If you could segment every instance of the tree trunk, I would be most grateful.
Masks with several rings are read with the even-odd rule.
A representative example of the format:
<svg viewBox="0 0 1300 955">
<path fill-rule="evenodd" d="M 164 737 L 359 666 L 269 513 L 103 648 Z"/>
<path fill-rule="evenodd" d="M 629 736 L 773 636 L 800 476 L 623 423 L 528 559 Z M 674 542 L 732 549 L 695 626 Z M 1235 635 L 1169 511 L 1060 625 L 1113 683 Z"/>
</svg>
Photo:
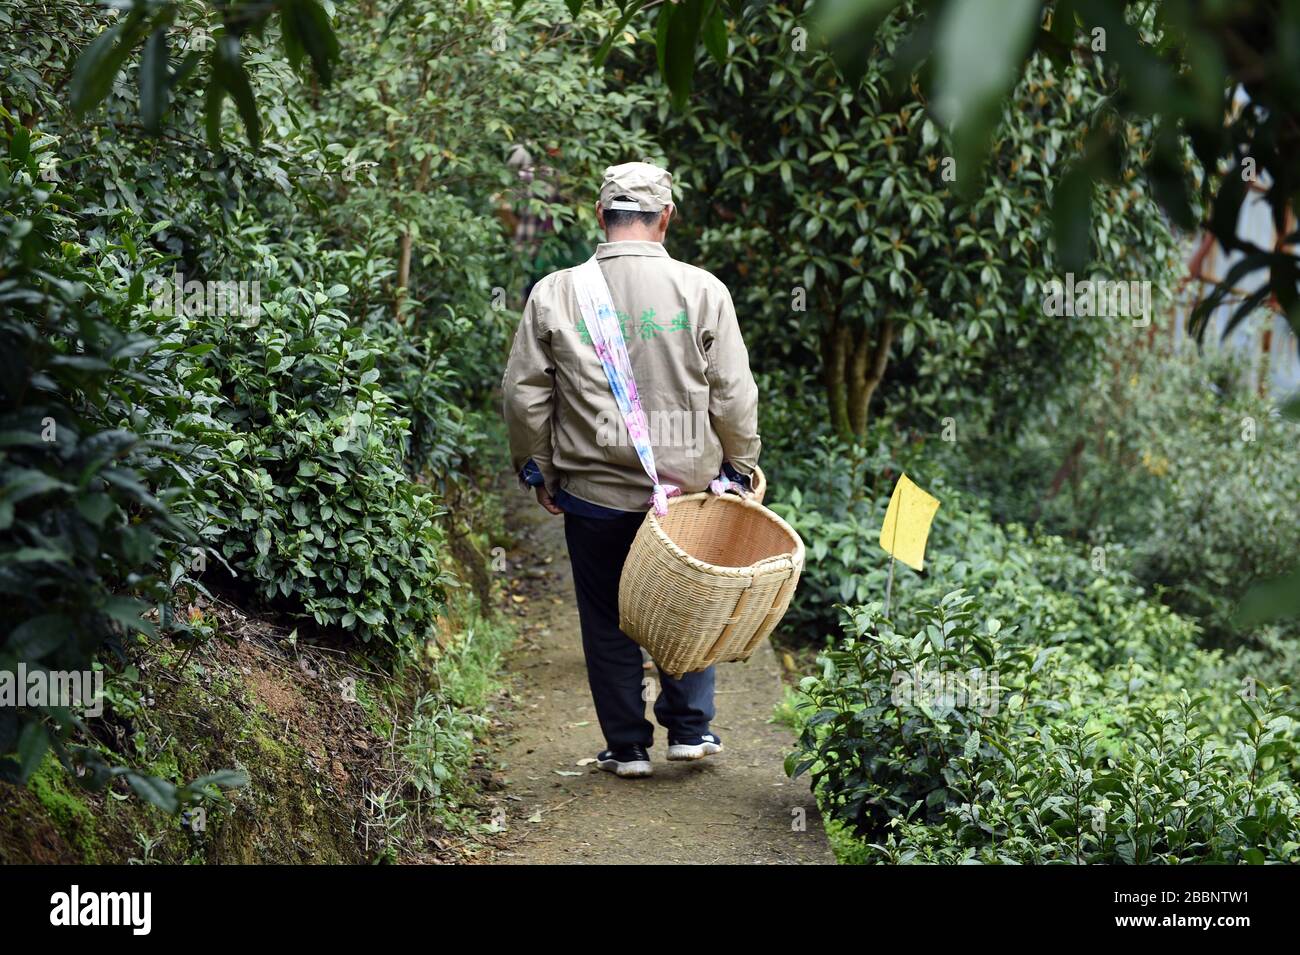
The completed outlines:
<svg viewBox="0 0 1300 955">
<path fill-rule="evenodd" d="M 400 323 L 403 319 L 402 306 L 409 282 L 412 251 L 412 234 L 408 231 L 404 231 L 400 237 L 397 276 L 394 306 L 395 310 L 395 317 Z"/>
<path fill-rule="evenodd" d="M 398 322 L 403 321 L 402 308 L 410 278 L 413 241 L 411 232 L 407 229 L 400 234 L 398 262 L 394 300 L 395 317 Z M 430 178 L 431 156 L 427 154 L 422 161 L 415 182 L 414 191 L 419 194 L 426 189 Z"/>
<path fill-rule="evenodd" d="M 852 437 L 849 425 L 845 371 L 851 339 L 849 329 L 839 323 L 838 319 L 832 319 L 822 337 L 823 378 L 827 396 L 832 426 L 837 434 L 848 441 Z"/>
<path fill-rule="evenodd" d="M 886 372 L 895 329 L 893 320 L 887 319 L 874 326 L 851 327 L 835 315 L 824 327 L 821 342 L 823 374 L 832 425 L 838 435 L 846 440 L 861 444 L 865 440 L 869 419 L 870 403 Z"/>
<path fill-rule="evenodd" d="M 882 381 L 887 367 L 894 331 L 894 322 L 886 318 L 876 329 L 873 341 L 870 329 L 864 329 L 858 333 L 858 340 L 855 347 L 852 376 L 849 382 L 849 393 L 848 398 L 851 430 L 859 441 L 865 440 L 871 399 Z"/>
</svg>

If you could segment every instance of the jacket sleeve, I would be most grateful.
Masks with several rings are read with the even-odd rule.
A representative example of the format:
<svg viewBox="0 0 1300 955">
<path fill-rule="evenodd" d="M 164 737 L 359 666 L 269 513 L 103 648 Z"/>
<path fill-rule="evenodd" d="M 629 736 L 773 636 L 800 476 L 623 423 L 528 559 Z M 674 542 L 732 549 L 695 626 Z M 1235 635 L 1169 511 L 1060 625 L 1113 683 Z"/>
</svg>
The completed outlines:
<svg viewBox="0 0 1300 955">
<path fill-rule="evenodd" d="M 554 491 L 558 482 L 552 463 L 552 415 L 554 404 L 555 372 L 551 353 L 550 330 L 545 327 L 538 303 L 539 284 L 529 299 L 516 332 L 502 382 L 503 405 L 513 470 L 519 474 L 530 459 L 540 471 L 547 488 Z"/>
<path fill-rule="evenodd" d="M 741 335 L 732 299 L 725 287 L 720 286 L 721 299 L 712 328 L 705 326 L 702 343 L 705 353 L 709 386 L 709 411 L 712 426 L 719 437 L 725 459 L 744 475 L 750 475 L 757 463 L 761 447 L 757 418 L 758 391 L 750 369 L 747 350 Z"/>
</svg>

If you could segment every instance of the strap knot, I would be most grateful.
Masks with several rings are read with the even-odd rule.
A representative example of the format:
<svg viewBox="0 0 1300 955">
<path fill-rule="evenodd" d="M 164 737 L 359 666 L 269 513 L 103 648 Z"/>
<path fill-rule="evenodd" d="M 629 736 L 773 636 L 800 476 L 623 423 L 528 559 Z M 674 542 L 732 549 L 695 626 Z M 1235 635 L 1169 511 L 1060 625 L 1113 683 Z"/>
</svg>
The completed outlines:
<svg viewBox="0 0 1300 955">
<path fill-rule="evenodd" d="M 677 485 L 656 483 L 651 500 L 657 517 L 667 515 L 668 507 L 667 498 L 681 495 L 681 489 Z"/>
</svg>

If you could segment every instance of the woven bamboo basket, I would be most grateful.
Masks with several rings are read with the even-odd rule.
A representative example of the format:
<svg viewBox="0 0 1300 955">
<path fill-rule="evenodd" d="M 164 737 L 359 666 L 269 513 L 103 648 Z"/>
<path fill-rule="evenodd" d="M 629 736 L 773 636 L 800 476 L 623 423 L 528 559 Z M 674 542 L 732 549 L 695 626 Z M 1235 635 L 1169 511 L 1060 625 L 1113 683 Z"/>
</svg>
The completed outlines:
<svg viewBox="0 0 1300 955">
<path fill-rule="evenodd" d="M 760 473 L 756 475 L 754 497 L 698 493 L 672 499 L 665 517 L 649 512 L 635 538 L 622 572 L 619 594 L 620 628 L 648 652 L 661 671 L 675 677 L 721 662 L 747 660 L 780 621 L 788 608 L 804 564 L 804 545 L 796 532 L 782 519 L 759 502 L 767 484 Z"/>
</svg>

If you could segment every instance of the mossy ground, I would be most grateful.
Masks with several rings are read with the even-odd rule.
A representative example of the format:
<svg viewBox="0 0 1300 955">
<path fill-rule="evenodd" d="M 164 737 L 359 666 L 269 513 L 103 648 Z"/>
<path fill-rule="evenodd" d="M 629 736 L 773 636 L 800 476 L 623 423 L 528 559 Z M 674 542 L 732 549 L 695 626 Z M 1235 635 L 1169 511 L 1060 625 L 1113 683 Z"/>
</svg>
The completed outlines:
<svg viewBox="0 0 1300 955">
<path fill-rule="evenodd" d="M 501 727 L 492 714 L 505 703 L 498 678 L 499 658 L 514 640 L 514 630 L 492 611 L 501 585 L 484 557 L 507 538 L 495 489 L 483 489 L 474 509 L 483 517 L 461 556 L 449 553 L 447 571 L 473 586 L 455 589 L 427 644 L 381 665 L 351 644 L 307 646 L 291 638 L 288 629 L 219 601 L 200 599 L 178 611 L 195 614 L 211 638 L 192 652 L 167 642 L 142 644 L 108 678 L 105 716 L 90 721 L 94 738 L 76 741 L 95 745 L 112 765 L 127 765 L 179 785 L 222 768 L 243 771 L 249 783 L 175 816 L 146 804 L 119 778 L 106 791 L 90 792 L 51 754 L 24 788 L 0 784 L 0 863 L 317 863 L 472 861 L 496 838 L 491 803 L 481 794 L 497 786 L 488 737 Z"/>
<path fill-rule="evenodd" d="M 337 648 L 294 646 L 264 622 L 221 610 L 221 629 L 232 642 L 210 641 L 177 670 L 181 654 L 144 647 L 136 656 L 130 681 L 109 694 L 114 703 L 95 727 L 96 740 L 110 758 L 179 784 L 223 768 L 244 771 L 248 784 L 191 809 L 189 816 L 171 816 L 137 798 L 120 779 L 101 792 L 87 792 L 51 754 L 25 788 L 0 785 L 0 863 L 346 863 L 434 861 L 472 856 L 489 836 L 487 813 L 475 810 L 479 786 L 491 776 L 484 738 L 451 755 L 413 751 L 409 741 L 414 699 L 435 691 L 459 717 L 455 725 L 487 735 L 491 723 L 478 715 L 500 691 L 490 673 L 511 632 L 478 617 L 471 603 L 439 620 L 442 637 L 427 660 L 407 661 L 394 672 L 383 672 Z M 457 782 L 432 796 L 409 787 L 411 775 L 435 769 Z M 390 801 L 378 810 L 379 795 Z"/>
<path fill-rule="evenodd" d="M 363 778 L 364 758 L 345 757 L 346 763 L 322 758 L 321 733 L 302 733 L 302 726 L 319 717 L 322 708 L 311 699 L 328 677 L 322 672 L 296 680 L 285 679 L 283 662 L 269 649 L 246 643 L 233 647 L 218 645 L 196 660 L 194 678 L 169 684 L 155 672 L 154 706 L 113 735 L 129 735 L 133 764 L 153 775 L 181 782 L 225 767 L 247 772 L 249 784 L 192 810 L 190 818 L 169 815 L 137 799 L 121 781 L 102 792 L 86 792 L 55 758 L 49 756 L 26 789 L 0 788 L 0 862 L 118 863 L 364 862 L 365 854 L 355 835 L 357 810 L 363 803 L 353 779 Z M 142 680 L 149 681 L 151 667 L 143 665 Z M 370 734 L 361 723 L 360 739 Z M 280 691 L 268 700 L 269 687 Z"/>
</svg>

